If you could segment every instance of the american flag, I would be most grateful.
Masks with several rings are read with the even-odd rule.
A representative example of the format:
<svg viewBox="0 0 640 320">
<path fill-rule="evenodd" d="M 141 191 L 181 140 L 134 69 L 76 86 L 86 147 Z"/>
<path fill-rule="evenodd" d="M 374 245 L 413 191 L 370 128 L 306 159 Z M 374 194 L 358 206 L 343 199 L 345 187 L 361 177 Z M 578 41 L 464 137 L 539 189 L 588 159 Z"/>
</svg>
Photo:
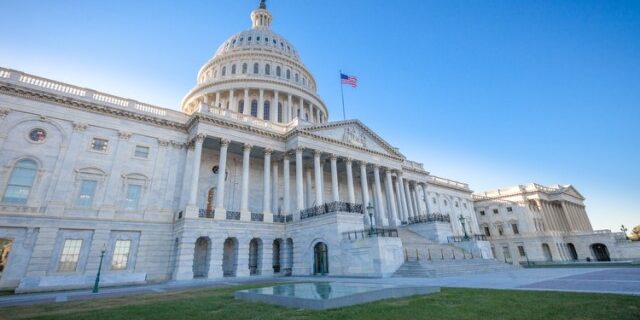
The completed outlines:
<svg viewBox="0 0 640 320">
<path fill-rule="evenodd" d="M 351 86 L 354 88 L 358 87 L 357 86 L 357 77 L 353 76 L 346 75 L 341 73 L 340 75 L 342 84 L 346 84 Z"/>
</svg>

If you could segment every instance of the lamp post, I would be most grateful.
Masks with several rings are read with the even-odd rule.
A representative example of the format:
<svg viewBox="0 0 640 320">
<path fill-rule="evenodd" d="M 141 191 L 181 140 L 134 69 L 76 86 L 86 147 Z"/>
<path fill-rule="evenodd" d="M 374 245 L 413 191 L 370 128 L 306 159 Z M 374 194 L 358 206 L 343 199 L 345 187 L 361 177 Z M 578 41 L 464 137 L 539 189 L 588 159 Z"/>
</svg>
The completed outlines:
<svg viewBox="0 0 640 320">
<path fill-rule="evenodd" d="M 372 204 L 370 202 L 366 208 L 370 219 L 370 228 L 369 233 L 370 237 L 372 235 L 374 231 L 373 224 L 373 214 L 374 208 Z"/>
<path fill-rule="evenodd" d="M 625 240 L 628 240 L 627 231 L 629 230 L 623 225 L 622 224 L 620 229 L 623 233 L 625 237 Z"/>
<path fill-rule="evenodd" d="M 467 233 L 465 223 L 465 219 L 461 214 L 459 217 L 459 222 L 460 220 L 464 233 L 464 238 L 465 240 L 469 240 L 470 238 Z"/>
<path fill-rule="evenodd" d="M 94 293 L 98 293 L 101 270 L 102 265 L 104 256 L 106 251 L 106 245 L 104 245 L 102 251 L 101 249 L 100 261 L 98 270 L 95 281 L 94 286 L 92 292 Z"/>
</svg>

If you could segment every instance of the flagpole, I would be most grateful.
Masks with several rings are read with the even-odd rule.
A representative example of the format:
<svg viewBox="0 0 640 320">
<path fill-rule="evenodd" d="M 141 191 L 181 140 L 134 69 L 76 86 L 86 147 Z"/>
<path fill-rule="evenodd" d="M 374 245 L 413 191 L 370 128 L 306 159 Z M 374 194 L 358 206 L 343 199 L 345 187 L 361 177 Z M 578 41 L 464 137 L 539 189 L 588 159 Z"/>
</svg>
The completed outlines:
<svg viewBox="0 0 640 320">
<path fill-rule="evenodd" d="M 343 120 L 346 120 L 345 107 L 344 102 L 344 98 L 343 87 L 342 80 L 341 78 L 342 74 L 341 70 L 339 70 L 340 76 L 340 82 L 341 94 L 342 102 L 343 116 Z"/>
</svg>

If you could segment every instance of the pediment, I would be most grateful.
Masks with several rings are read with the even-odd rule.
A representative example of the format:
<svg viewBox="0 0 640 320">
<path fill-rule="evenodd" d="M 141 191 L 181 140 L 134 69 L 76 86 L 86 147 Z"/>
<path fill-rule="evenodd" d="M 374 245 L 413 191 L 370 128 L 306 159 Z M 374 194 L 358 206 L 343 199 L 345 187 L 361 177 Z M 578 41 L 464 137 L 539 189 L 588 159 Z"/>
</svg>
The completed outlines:
<svg viewBox="0 0 640 320">
<path fill-rule="evenodd" d="M 563 189 L 564 193 L 583 200 L 586 199 L 571 185 L 567 185 L 569 186 L 565 186 L 564 191 Z"/>
<path fill-rule="evenodd" d="M 396 147 L 395 148 L 385 141 L 373 131 L 357 120 L 347 120 L 327 123 L 319 125 L 315 125 L 303 128 L 303 130 L 328 139 L 338 141 L 355 147 L 362 148 L 386 154 L 390 156 L 405 158 Z"/>
</svg>

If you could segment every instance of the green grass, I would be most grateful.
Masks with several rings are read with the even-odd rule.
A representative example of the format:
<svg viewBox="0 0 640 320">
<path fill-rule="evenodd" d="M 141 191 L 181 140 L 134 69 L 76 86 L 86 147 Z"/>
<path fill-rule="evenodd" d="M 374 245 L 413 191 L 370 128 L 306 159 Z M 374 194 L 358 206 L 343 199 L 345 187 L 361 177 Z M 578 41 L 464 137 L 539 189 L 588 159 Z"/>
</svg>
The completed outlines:
<svg viewBox="0 0 640 320">
<path fill-rule="evenodd" d="M 237 290 L 256 285 L 218 289 L 204 289 L 116 298 L 16 307 L 0 309 L 0 318 L 13 319 L 214 319 L 379 319 L 387 320 L 394 319 L 582 319 L 637 319 L 640 312 L 640 297 L 617 295 L 504 290 L 442 288 L 442 292 L 437 294 L 382 301 L 327 311 L 315 311 L 296 309 L 288 309 L 272 305 L 235 300 L 232 294 Z"/>
<path fill-rule="evenodd" d="M 0 296 L 13 295 L 14 293 L 14 292 L 9 290 L 5 291 L 0 290 Z"/>
</svg>

